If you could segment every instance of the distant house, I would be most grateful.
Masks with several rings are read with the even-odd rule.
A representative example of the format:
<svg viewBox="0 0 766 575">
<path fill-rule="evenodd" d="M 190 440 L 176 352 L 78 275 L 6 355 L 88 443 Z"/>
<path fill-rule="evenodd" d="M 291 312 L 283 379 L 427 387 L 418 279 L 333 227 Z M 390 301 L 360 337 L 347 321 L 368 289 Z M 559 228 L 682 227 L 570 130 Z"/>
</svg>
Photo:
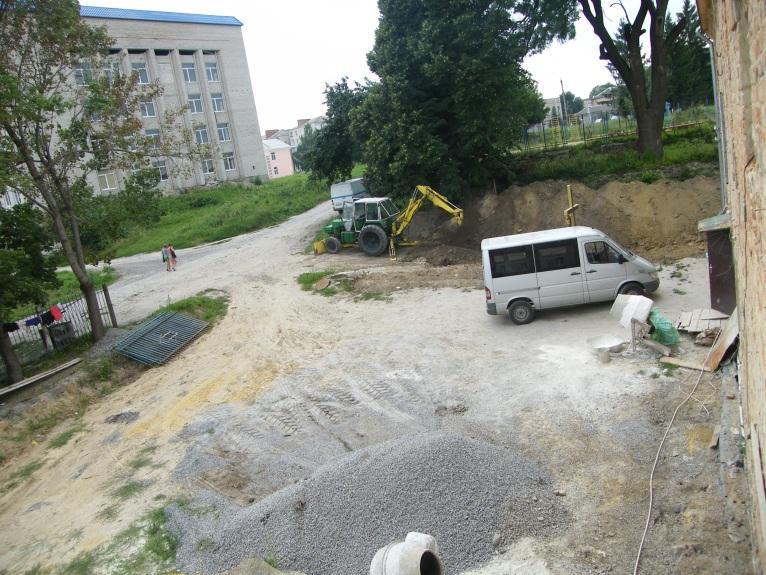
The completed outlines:
<svg viewBox="0 0 766 575">
<path fill-rule="evenodd" d="M 290 146 L 292 153 L 296 151 L 307 128 L 309 127 L 313 130 L 319 130 L 325 123 L 327 119 L 323 116 L 319 116 L 311 119 L 299 119 L 296 126 L 290 129 L 272 130 L 266 130 L 266 139 L 278 139 Z"/>
<path fill-rule="evenodd" d="M 269 179 L 273 179 L 294 174 L 294 168 L 292 158 L 292 152 L 290 146 L 284 142 L 280 140 L 272 138 L 263 140 L 267 171 Z"/>
</svg>

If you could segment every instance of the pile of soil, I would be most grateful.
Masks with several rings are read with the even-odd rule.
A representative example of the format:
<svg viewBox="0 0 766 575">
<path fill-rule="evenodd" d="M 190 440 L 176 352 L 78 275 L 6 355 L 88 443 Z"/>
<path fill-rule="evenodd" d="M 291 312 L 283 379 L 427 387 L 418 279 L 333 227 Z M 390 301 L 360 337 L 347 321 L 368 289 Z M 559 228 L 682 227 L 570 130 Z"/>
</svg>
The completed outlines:
<svg viewBox="0 0 766 575">
<path fill-rule="evenodd" d="M 704 252 L 703 239 L 696 230 L 698 221 L 716 214 L 720 209 L 719 179 L 711 176 L 698 176 L 685 181 L 662 180 L 652 183 L 612 181 L 596 189 L 581 183 L 572 183 L 574 202 L 581 206 L 576 213 L 576 224 L 600 229 L 628 248 L 652 259 L 670 258 L 676 259 Z M 464 222 L 462 226 L 449 225 L 447 216 L 437 210 L 425 211 L 414 220 L 409 236 L 424 239 L 426 244 L 436 241 L 478 252 L 481 240 L 485 238 L 561 227 L 565 225 L 563 213 L 568 204 L 565 181 L 542 181 L 523 186 L 513 186 L 498 194 L 491 193 L 468 201 L 464 206 Z M 467 254 L 450 248 L 449 258 L 438 250 L 426 251 L 424 256 L 433 266 L 468 262 Z M 463 257 L 455 258 L 457 252 Z"/>
</svg>

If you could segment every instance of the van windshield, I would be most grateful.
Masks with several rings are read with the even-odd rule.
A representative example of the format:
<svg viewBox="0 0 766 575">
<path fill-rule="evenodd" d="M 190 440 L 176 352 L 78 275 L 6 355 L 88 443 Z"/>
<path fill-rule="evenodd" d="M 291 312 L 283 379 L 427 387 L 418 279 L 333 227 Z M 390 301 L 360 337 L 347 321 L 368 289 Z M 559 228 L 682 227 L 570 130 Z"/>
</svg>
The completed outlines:
<svg viewBox="0 0 766 575">
<path fill-rule="evenodd" d="M 618 251 L 624 252 L 623 253 L 623 254 L 629 257 L 635 257 L 635 254 L 629 250 L 622 246 L 612 238 L 609 238 L 614 247 L 618 249 Z"/>
</svg>

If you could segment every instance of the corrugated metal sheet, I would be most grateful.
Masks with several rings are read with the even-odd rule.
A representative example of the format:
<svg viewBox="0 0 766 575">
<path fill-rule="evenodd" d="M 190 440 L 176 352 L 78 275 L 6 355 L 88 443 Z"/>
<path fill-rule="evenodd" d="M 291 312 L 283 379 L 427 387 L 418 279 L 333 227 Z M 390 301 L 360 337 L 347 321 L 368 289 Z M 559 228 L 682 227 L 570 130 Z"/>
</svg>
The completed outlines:
<svg viewBox="0 0 766 575">
<path fill-rule="evenodd" d="M 115 345 L 113 350 L 145 365 L 156 366 L 163 364 L 193 340 L 208 327 L 208 323 L 184 314 L 170 312 L 161 314 L 144 322 Z"/>
<path fill-rule="evenodd" d="M 210 15 L 141 10 L 87 6 L 80 6 L 81 16 L 86 17 L 110 19 L 153 21 L 180 23 L 205 24 L 239 26 L 244 25 L 237 18 L 229 16 Z"/>
</svg>

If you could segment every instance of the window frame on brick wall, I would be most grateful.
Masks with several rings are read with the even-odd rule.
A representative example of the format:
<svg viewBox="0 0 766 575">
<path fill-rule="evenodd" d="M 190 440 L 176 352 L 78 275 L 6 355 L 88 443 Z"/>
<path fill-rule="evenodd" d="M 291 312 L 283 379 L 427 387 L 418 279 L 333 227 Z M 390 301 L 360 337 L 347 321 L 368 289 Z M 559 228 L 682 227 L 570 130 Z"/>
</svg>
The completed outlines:
<svg viewBox="0 0 766 575">
<path fill-rule="evenodd" d="M 231 132 L 230 125 L 227 121 L 223 123 L 218 123 L 217 126 L 218 140 L 221 142 L 225 142 L 232 141 L 232 137 Z"/>
<path fill-rule="evenodd" d="M 193 83 L 197 82 L 196 65 L 192 62 L 185 62 L 181 65 L 185 83 Z"/>
<path fill-rule="evenodd" d="M 187 97 L 187 101 L 190 113 L 193 114 L 200 114 L 204 113 L 204 106 L 201 94 L 189 94 Z"/>
<path fill-rule="evenodd" d="M 233 152 L 226 152 L 222 154 L 225 171 L 236 171 L 236 163 Z"/>
</svg>

